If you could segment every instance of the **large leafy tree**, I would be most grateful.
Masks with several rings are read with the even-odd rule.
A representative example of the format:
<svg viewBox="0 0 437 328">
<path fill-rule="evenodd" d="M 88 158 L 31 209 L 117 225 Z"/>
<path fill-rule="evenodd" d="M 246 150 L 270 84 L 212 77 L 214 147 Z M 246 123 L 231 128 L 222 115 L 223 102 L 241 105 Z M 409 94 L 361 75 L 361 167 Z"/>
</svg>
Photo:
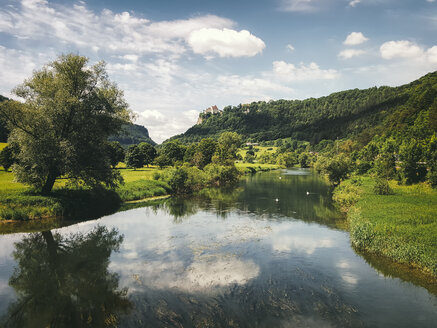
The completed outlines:
<svg viewBox="0 0 437 328">
<path fill-rule="evenodd" d="M 17 164 L 12 167 L 18 181 L 35 186 L 45 193 L 49 193 L 58 177 L 63 176 L 76 183 L 94 186 L 102 184 L 112 187 L 122 180 L 119 172 L 111 169 L 105 145 L 108 136 L 116 134 L 123 124 L 130 121 L 130 113 L 122 92 L 108 78 L 103 61 L 90 67 L 86 57 L 70 54 L 61 56 L 38 71 L 33 72 L 33 76 L 14 89 L 13 93 L 25 102 L 9 101 L 3 102 L 0 108 L 0 115 L 7 123 L 11 131 L 8 142 L 18 144 Z"/>
</svg>

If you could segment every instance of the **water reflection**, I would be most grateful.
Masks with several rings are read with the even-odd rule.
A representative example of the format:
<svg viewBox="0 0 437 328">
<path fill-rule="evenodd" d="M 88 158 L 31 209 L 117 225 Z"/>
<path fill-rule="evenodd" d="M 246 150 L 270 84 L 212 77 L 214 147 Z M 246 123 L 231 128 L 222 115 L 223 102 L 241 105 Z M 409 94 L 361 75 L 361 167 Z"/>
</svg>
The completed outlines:
<svg viewBox="0 0 437 328">
<path fill-rule="evenodd" d="M 5 327 L 117 327 L 119 313 L 125 313 L 131 308 L 131 304 L 126 297 L 127 290 L 118 288 L 118 274 L 107 271 L 111 253 L 118 250 L 124 238 L 114 229 L 109 231 L 106 227 L 98 226 L 87 234 L 79 233 L 67 236 L 49 231 L 27 235 L 20 241 L 16 243 L 13 256 L 17 264 L 14 272 L 9 281 L 9 285 L 13 287 L 18 296 L 17 300 L 10 305 L 7 313 L 2 321 Z"/>
<path fill-rule="evenodd" d="M 312 172 L 306 169 L 298 169 L 279 172 L 264 173 L 247 176 L 238 188 L 228 189 L 220 189 L 214 188 L 202 190 L 193 196 L 182 198 L 173 197 L 150 205 L 154 210 L 163 209 L 174 217 L 176 223 L 201 211 L 209 211 L 224 219 L 233 211 L 255 214 L 257 218 L 267 218 L 273 220 L 288 220 L 293 218 L 309 222 L 316 222 L 331 226 L 335 226 L 343 221 L 343 217 L 332 204 L 330 196 L 330 186 Z"/>
<path fill-rule="evenodd" d="M 342 219 L 329 202 L 329 185 L 307 170 L 299 170 L 297 176 L 288 171 L 256 175 L 245 178 L 239 188 L 230 190 L 204 190 L 193 197 L 155 201 L 144 207 L 135 208 L 99 219 L 60 229 L 50 237 L 46 232 L 25 237 L 14 235 L 0 238 L 0 313 L 5 313 L 3 285 L 9 281 L 18 294 L 9 307 L 8 316 L 10 326 L 19 309 L 24 309 L 23 318 L 16 322 L 25 326 L 35 317 L 34 326 L 79 326 L 160 327 L 371 327 L 433 327 L 437 319 L 437 299 L 422 289 L 396 279 L 386 278 L 372 268 L 351 249 L 347 232 L 333 228 Z M 13 275 L 8 269 L 13 261 L 8 257 L 13 248 L 17 269 Z M 124 235 L 123 240 L 114 228 Z M 36 299 L 41 299 L 41 305 L 36 304 Z"/>
</svg>

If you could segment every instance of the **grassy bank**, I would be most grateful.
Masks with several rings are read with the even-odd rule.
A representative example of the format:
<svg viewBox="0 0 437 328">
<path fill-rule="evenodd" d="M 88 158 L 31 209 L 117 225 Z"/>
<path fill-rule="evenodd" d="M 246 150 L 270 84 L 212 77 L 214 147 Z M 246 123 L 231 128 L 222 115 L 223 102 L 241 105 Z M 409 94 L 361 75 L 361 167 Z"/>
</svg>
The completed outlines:
<svg viewBox="0 0 437 328">
<path fill-rule="evenodd" d="M 254 164 L 249 163 L 245 163 L 237 161 L 235 165 L 238 170 L 244 174 L 260 172 L 269 171 L 279 169 L 281 168 L 281 166 L 274 164 L 270 164 L 252 163 Z"/>
<path fill-rule="evenodd" d="M 56 182 L 53 192 L 48 196 L 43 196 L 34 192 L 32 189 L 24 185 L 13 181 L 13 174 L 9 172 L 0 171 L 0 220 L 7 221 L 16 220 L 21 221 L 59 217 L 75 219 L 87 219 L 96 217 L 113 212 L 118 209 L 122 202 L 138 200 L 146 198 L 165 195 L 170 193 L 171 189 L 165 182 L 152 180 L 153 173 L 157 172 L 158 168 L 146 168 L 137 170 L 127 169 L 121 169 L 120 171 L 126 183 L 115 190 L 95 190 L 71 189 L 65 188 L 66 180 L 61 179 Z"/>
<path fill-rule="evenodd" d="M 343 182 L 341 186 L 334 192 L 334 199 L 347 211 L 351 240 L 352 244 L 358 249 L 387 257 L 395 261 L 419 268 L 437 278 L 437 191 L 426 184 L 421 184 L 409 186 L 400 186 L 394 181 L 390 181 L 390 186 L 393 190 L 393 195 L 375 195 L 374 190 L 375 181 L 367 176 L 359 179 L 351 179 Z"/>
</svg>

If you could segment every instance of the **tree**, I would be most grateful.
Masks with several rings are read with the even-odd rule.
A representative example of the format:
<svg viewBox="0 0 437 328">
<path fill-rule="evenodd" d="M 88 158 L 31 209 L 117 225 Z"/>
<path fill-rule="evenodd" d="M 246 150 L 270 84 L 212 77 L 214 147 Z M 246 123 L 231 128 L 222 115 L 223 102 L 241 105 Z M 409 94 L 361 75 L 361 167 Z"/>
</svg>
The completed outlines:
<svg viewBox="0 0 437 328">
<path fill-rule="evenodd" d="M 310 159 L 308 155 L 308 153 L 301 153 L 298 160 L 299 160 L 299 165 L 300 163 L 301 168 L 308 168 L 310 163 Z"/>
<path fill-rule="evenodd" d="M 421 163 L 423 159 L 424 155 L 423 154 L 424 150 L 421 144 L 417 140 L 413 139 L 408 142 L 405 142 L 400 148 L 400 154 L 401 162 L 400 167 L 401 165 L 400 173 L 406 184 L 410 184 L 417 183 L 424 180 L 426 176 L 427 172 L 426 166 Z"/>
<path fill-rule="evenodd" d="M 194 164 L 201 169 L 211 162 L 217 147 L 217 142 L 210 138 L 203 138 L 199 143 L 196 148 L 196 152 L 194 156 L 193 157 Z"/>
<path fill-rule="evenodd" d="M 25 102 L 5 101 L 0 106 L 0 115 L 7 124 L 10 130 L 9 142 L 18 144 L 17 164 L 13 168 L 16 179 L 20 182 L 38 187 L 43 193 L 49 193 L 52 189 L 56 179 L 61 176 L 68 178 L 73 182 L 94 186 L 103 184 L 109 187 L 115 187 L 122 179 L 119 171 L 111 170 L 105 146 L 108 136 L 118 133 L 123 123 L 129 123 L 131 114 L 121 92 L 108 78 L 103 61 L 88 67 L 88 58 L 73 54 L 63 55 L 34 73 L 32 77 L 14 89 L 13 93 Z"/>
<path fill-rule="evenodd" d="M 235 132 L 224 132 L 219 136 L 216 154 L 218 156 L 218 160 L 223 163 L 229 160 L 234 160 L 236 157 L 237 151 L 241 144 L 242 140 L 241 136 Z"/>
<path fill-rule="evenodd" d="M 3 167 L 6 172 L 12 165 L 15 161 L 12 148 L 10 145 L 7 145 L 0 153 L 0 165 L 3 166 Z"/>
<path fill-rule="evenodd" d="M 322 172 L 328 175 L 328 179 L 332 184 L 337 185 L 343 180 L 347 178 L 350 173 L 353 169 L 351 161 L 345 154 L 340 154 L 331 159 L 327 159 L 324 165 Z"/>
<path fill-rule="evenodd" d="M 143 165 L 148 165 L 152 164 L 157 155 L 157 151 L 156 150 L 153 146 L 148 143 L 144 142 L 143 142 L 138 145 L 139 151 L 140 152 L 143 159 Z"/>
<path fill-rule="evenodd" d="M 108 157 L 110 162 L 110 164 L 113 168 L 118 165 L 117 164 L 125 159 L 125 151 L 118 141 L 111 141 L 106 144 Z"/>
<path fill-rule="evenodd" d="M 138 145 L 133 145 L 128 148 L 128 149 L 126 153 L 125 162 L 127 166 L 134 169 L 143 167 L 144 163 L 144 157 Z"/>
<path fill-rule="evenodd" d="M 175 141 L 171 141 L 164 144 L 160 155 L 164 156 L 167 159 L 165 160 L 171 164 L 169 165 L 173 165 L 178 161 L 183 161 L 186 147 L 178 140 L 173 140 Z"/>
</svg>

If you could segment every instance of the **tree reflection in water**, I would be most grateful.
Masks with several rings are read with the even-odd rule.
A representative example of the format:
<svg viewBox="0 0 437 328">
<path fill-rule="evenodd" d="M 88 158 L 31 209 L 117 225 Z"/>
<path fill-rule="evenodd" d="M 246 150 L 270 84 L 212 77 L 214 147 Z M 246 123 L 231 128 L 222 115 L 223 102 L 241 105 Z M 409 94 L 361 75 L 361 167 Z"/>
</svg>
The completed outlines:
<svg viewBox="0 0 437 328">
<path fill-rule="evenodd" d="M 18 299 L 9 308 L 6 317 L 3 322 L 6 327 L 116 327 L 119 314 L 129 312 L 132 306 L 126 296 L 127 290 L 118 288 L 119 276 L 108 271 L 109 259 L 112 251 L 118 251 L 123 238 L 116 229 L 109 230 L 105 227 L 98 226 L 88 234 L 78 233 L 66 236 L 48 231 L 28 235 L 15 245 L 14 257 L 18 265 L 9 281 L 10 286 L 14 288 L 18 295 Z"/>
</svg>

